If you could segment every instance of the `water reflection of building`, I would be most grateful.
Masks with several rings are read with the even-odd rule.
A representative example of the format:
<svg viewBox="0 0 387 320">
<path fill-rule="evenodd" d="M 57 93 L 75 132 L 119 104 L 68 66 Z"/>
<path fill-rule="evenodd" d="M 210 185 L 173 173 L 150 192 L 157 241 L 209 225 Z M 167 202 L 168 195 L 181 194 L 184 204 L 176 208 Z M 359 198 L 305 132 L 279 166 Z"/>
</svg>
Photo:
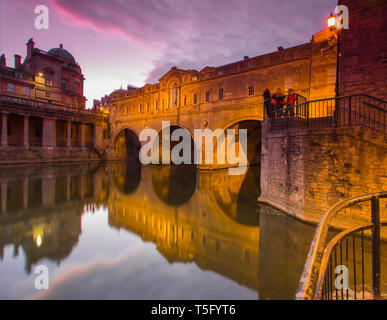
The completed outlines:
<svg viewBox="0 0 387 320">
<path fill-rule="evenodd" d="M 229 189 L 230 183 L 227 171 L 220 171 L 208 173 L 197 173 L 189 167 L 158 166 L 154 167 L 143 167 L 141 171 L 141 182 L 127 194 L 112 184 L 109 196 L 109 224 L 115 227 L 129 230 L 141 236 L 143 240 L 154 242 L 160 253 L 164 255 L 169 262 L 194 262 L 202 269 L 214 271 L 257 291 L 258 287 L 258 263 L 259 229 L 257 220 L 244 224 L 233 218 L 238 216 L 236 206 L 229 208 L 229 212 L 223 211 L 222 206 L 227 206 L 228 202 L 223 202 L 219 199 L 219 195 L 232 199 L 237 198 L 243 182 L 243 178 L 232 182 L 234 187 Z M 118 177 L 129 176 L 125 173 L 127 169 L 125 165 L 116 164 L 113 170 Z M 137 177 L 131 176 L 132 181 Z M 217 183 L 222 180 L 226 183 Z"/>
<path fill-rule="evenodd" d="M 81 217 L 85 206 L 89 207 L 101 204 L 105 201 L 107 194 L 107 185 L 97 165 L 93 168 L 88 165 L 64 167 L 37 166 L 25 168 L 13 168 L 11 172 L 6 168 L 0 169 L 1 198 L 0 229 L 0 254 L 2 259 L 4 246 L 14 244 L 14 256 L 18 255 L 21 246 L 25 254 L 25 270 L 30 274 L 32 265 L 44 258 L 52 260 L 58 263 L 70 254 L 73 248 L 77 244 L 81 230 Z"/>
</svg>

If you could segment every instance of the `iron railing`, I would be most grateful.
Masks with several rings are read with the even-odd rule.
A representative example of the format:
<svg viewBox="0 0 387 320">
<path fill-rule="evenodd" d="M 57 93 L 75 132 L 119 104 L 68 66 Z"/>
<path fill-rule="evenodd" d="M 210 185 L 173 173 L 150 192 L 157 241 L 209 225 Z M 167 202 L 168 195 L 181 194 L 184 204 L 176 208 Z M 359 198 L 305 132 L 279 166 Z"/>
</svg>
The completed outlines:
<svg viewBox="0 0 387 320">
<path fill-rule="evenodd" d="M 351 198 L 343 201 L 329 208 L 322 217 L 319 223 L 313 240 L 309 252 L 299 284 L 299 289 L 296 295 L 296 299 L 322 299 L 326 300 L 337 299 L 365 299 L 371 297 L 378 300 L 381 296 L 380 288 L 381 270 L 380 228 L 387 225 L 387 222 L 380 223 L 380 199 L 387 198 L 387 192 L 380 192 Z M 325 247 L 330 223 L 335 216 L 340 212 L 357 204 L 366 202 L 371 202 L 371 223 L 354 228 L 345 230 L 332 239 Z M 365 242 L 369 240 L 365 233 L 369 229 L 371 232 L 372 278 L 372 294 L 366 296 L 367 291 L 365 278 Z M 336 284 L 336 266 L 346 266 L 348 273 L 348 280 L 352 280 L 352 286 L 338 288 Z M 361 255 L 356 254 L 357 244 L 361 249 Z"/>
<path fill-rule="evenodd" d="M 386 134 L 386 124 L 387 102 L 383 100 L 364 94 L 357 94 L 359 95 L 341 96 L 341 97 L 307 101 L 290 106 L 287 106 L 284 110 L 276 109 L 272 112 L 272 116 L 268 117 L 265 110 L 265 118 L 271 118 L 271 130 L 274 131 L 292 128 L 303 127 L 335 127 L 358 126 L 364 126 L 382 133 Z M 293 110 L 292 115 L 289 110 Z"/>
<path fill-rule="evenodd" d="M 271 118 L 280 118 L 284 116 L 286 117 L 291 116 L 305 116 L 304 108 L 300 106 L 302 106 L 307 102 L 307 98 L 299 94 L 295 94 L 291 95 L 286 95 L 279 97 L 266 99 L 263 101 L 264 107 L 264 119 Z M 291 106 L 287 104 L 288 97 L 294 98 L 294 102 Z M 268 115 L 267 106 L 270 110 L 270 114 Z M 281 107 L 281 100 L 283 101 L 283 105 Z M 272 102 L 274 99 L 274 105 Z"/>
</svg>

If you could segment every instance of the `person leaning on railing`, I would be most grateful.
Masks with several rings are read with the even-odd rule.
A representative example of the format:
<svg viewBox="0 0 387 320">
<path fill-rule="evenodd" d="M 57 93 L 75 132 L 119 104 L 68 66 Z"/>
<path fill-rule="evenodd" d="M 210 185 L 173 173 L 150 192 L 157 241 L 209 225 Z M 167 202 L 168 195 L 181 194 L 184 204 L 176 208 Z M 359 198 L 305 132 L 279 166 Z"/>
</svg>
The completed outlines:
<svg viewBox="0 0 387 320">
<path fill-rule="evenodd" d="M 272 111 L 271 98 L 271 94 L 267 86 L 263 94 L 264 102 L 264 107 L 268 118 L 271 118 Z"/>
<path fill-rule="evenodd" d="M 276 105 L 276 110 L 278 118 L 283 116 L 283 109 L 285 105 L 285 97 L 280 88 L 278 88 L 276 92 L 273 96 L 272 98 L 275 99 Z"/>
<path fill-rule="evenodd" d="M 290 116 L 294 116 L 294 106 L 296 102 L 297 96 L 294 90 L 292 89 L 288 89 L 288 93 L 286 105 L 285 116 L 288 116 L 290 110 Z"/>
</svg>

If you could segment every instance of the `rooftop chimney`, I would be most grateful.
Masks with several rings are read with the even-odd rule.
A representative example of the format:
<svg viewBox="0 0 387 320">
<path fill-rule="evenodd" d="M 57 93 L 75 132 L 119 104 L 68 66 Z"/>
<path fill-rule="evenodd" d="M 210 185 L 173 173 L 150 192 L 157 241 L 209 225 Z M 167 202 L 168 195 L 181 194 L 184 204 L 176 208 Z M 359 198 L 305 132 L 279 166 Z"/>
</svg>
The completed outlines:
<svg viewBox="0 0 387 320">
<path fill-rule="evenodd" d="M 30 38 L 27 43 L 26 46 L 27 44 L 27 56 L 28 58 L 32 56 L 32 52 L 34 48 L 34 44 L 36 43 L 34 43 L 32 38 Z"/>
<path fill-rule="evenodd" d="M 0 58 L 0 67 L 5 68 L 6 66 L 6 59 L 4 54 L 2 54 Z"/>
<path fill-rule="evenodd" d="M 278 51 L 282 51 L 284 49 L 281 45 L 279 48 L 278 46 Z"/>
<path fill-rule="evenodd" d="M 61 42 L 59 45 L 59 48 L 63 49 L 63 44 Z"/>
<path fill-rule="evenodd" d="M 244 56 L 244 59 L 245 61 L 249 59 L 249 57 L 248 56 Z"/>
<path fill-rule="evenodd" d="M 21 56 L 17 54 L 15 54 L 14 57 L 14 68 L 17 69 L 21 69 L 22 66 L 21 61 Z"/>
</svg>

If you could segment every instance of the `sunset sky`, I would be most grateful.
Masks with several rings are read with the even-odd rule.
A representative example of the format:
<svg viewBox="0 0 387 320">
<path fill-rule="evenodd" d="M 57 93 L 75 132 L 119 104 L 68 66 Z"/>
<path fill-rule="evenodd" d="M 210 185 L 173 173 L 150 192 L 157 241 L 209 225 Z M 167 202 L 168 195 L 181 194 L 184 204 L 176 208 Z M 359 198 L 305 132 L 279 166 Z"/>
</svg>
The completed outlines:
<svg viewBox="0 0 387 320">
<path fill-rule="evenodd" d="M 0 53 L 5 53 L 8 65 L 13 66 L 15 53 L 25 58 L 27 40 L 32 37 L 36 47 L 46 51 L 63 43 L 64 48 L 71 52 L 80 65 L 85 76 L 85 94 L 88 100 L 87 106 L 91 108 L 93 100 L 129 84 L 142 87 L 146 82 L 154 83 L 173 66 L 181 68 L 200 70 L 206 66 L 217 66 L 243 59 L 245 55 L 252 57 L 278 50 L 278 46 L 289 47 L 309 41 L 312 35 L 325 27 L 325 21 L 330 12 L 334 12 L 337 0 L 109 0 L 11 0 L 0 0 Z M 38 4 L 45 4 L 49 9 L 49 30 L 36 30 L 33 22 L 37 16 L 33 11 Z"/>
</svg>

